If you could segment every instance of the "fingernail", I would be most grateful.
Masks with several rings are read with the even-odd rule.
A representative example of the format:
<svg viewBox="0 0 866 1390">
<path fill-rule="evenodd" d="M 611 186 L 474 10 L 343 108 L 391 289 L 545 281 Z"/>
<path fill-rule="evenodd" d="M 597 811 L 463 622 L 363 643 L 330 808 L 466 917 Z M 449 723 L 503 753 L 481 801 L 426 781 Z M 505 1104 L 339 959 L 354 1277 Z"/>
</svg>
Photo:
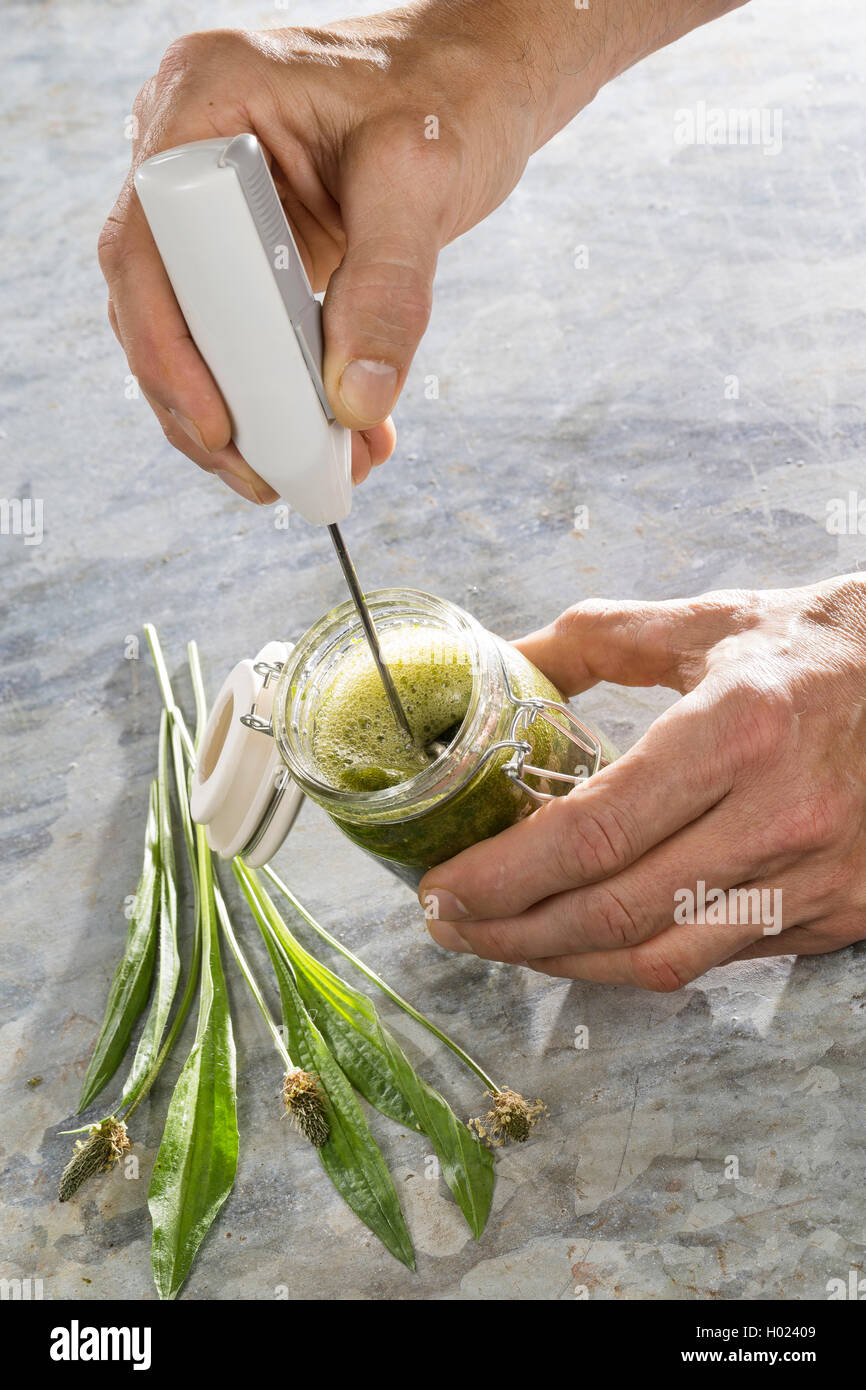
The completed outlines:
<svg viewBox="0 0 866 1390">
<path fill-rule="evenodd" d="M 169 411 L 176 421 L 198 447 L 206 449 L 202 436 L 194 420 L 186 417 L 174 410 Z"/>
<path fill-rule="evenodd" d="M 214 476 L 218 477 L 226 486 L 239 495 L 252 502 L 258 503 L 260 499 L 250 484 L 231 473 L 226 471 L 214 470 Z"/>
<path fill-rule="evenodd" d="M 358 359 L 350 362 L 344 369 L 339 383 L 339 394 L 346 408 L 358 419 L 372 424 L 377 422 L 389 414 L 395 400 L 397 390 L 398 370 L 390 364 L 366 359 Z"/>
<path fill-rule="evenodd" d="M 448 891 L 433 888 L 426 889 L 421 904 L 424 909 L 426 917 L 430 920 L 446 922 L 469 919 L 471 914 L 461 901 Z"/>
</svg>

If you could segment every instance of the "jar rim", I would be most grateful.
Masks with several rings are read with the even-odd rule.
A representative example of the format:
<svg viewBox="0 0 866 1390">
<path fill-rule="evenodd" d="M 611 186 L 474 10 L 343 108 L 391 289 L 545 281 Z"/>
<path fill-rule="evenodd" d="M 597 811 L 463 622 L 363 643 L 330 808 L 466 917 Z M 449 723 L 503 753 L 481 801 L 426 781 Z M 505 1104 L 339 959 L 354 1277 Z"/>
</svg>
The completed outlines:
<svg viewBox="0 0 866 1390">
<path fill-rule="evenodd" d="M 473 616 L 456 604 L 420 590 L 393 587 L 371 591 L 364 596 L 377 627 L 391 616 L 400 620 L 446 619 L 448 627 L 466 640 L 472 666 L 472 689 L 466 713 L 452 740 L 438 758 L 406 780 L 382 789 L 358 791 L 336 788 L 316 775 L 299 741 L 292 711 L 297 698 L 292 686 L 299 671 L 319 652 L 321 660 L 339 644 L 364 637 L 360 619 L 351 599 L 327 612 L 298 640 L 279 677 L 273 703 L 273 727 L 275 739 L 292 776 L 304 790 L 342 816 L 399 813 L 422 814 L 431 799 L 440 800 L 461 787 L 476 769 L 457 766 L 457 754 L 471 750 L 483 725 L 495 681 L 501 680 L 500 661 L 482 660 L 492 651 L 498 656 L 495 639 Z"/>
</svg>

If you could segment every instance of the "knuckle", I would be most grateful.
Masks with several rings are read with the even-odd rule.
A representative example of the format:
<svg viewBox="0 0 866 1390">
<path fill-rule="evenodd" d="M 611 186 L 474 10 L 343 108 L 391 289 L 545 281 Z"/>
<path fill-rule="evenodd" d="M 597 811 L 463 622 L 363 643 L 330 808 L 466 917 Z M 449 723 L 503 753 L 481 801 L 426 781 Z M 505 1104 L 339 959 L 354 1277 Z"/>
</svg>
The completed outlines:
<svg viewBox="0 0 866 1390">
<path fill-rule="evenodd" d="M 156 82 L 156 78 L 151 76 L 142 86 L 136 96 L 132 108 L 132 114 L 140 121 L 148 115 L 150 109 Z"/>
<path fill-rule="evenodd" d="M 356 255 L 347 283 L 341 286 L 345 299 L 352 304 L 355 336 L 373 348 L 382 343 L 388 356 L 395 351 L 412 350 L 425 332 L 432 306 L 432 282 L 424 268 L 415 263 L 416 248 L 393 236 L 384 235 L 369 238 L 355 245 Z"/>
<path fill-rule="evenodd" d="M 595 598 L 582 601 L 572 606 L 560 614 L 554 621 L 553 628 L 555 637 L 565 642 L 569 642 L 575 638 L 584 635 L 590 625 L 599 624 L 611 619 L 615 613 L 621 613 L 622 605 Z"/>
<path fill-rule="evenodd" d="M 184 70 L 189 64 L 196 37 L 195 33 L 180 36 L 169 44 L 162 57 L 159 70 L 161 75 Z"/>
<path fill-rule="evenodd" d="M 718 749 L 728 763 L 738 770 L 762 768 L 790 746 L 797 725 L 797 705 L 793 693 L 782 684 L 757 687 L 751 682 L 747 685 L 736 684 L 724 689 L 712 688 L 715 707 L 720 723 Z"/>
<path fill-rule="evenodd" d="M 484 958 L 512 964 L 520 963 L 525 957 L 525 951 L 505 925 L 491 924 L 476 930 L 477 934 L 468 935 L 468 939 L 476 955 Z"/>
<path fill-rule="evenodd" d="M 160 63 L 158 77 L 174 79 L 186 76 L 200 67 L 203 61 L 209 61 L 217 51 L 225 50 L 227 38 L 233 31 L 216 29 L 211 31 L 194 31 L 178 37 L 167 48 Z"/>
<path fill-rule="evenodd" d="M 767 609 L 766 596 L 757 590 L 740 588 L 731 588 L 706 591 L 692 600 L 686 601 L 689 608 L 696 613 L 708 613 L 730 620 L 732 627 L 748 627 L 754 624 L 759 615 Z"/>
<path fill-rule="evenodd" d="M 356 320 L 356 332 L 360 340 L 377 350 L 381 348 L 388 361 L 395 350 L 399 356 L 411 351 L 423 335 L 429 318 L 429 304 L 417 298 L 410 298 L 391 284 L 381 286 L 377 294 L 377 307 L 358 308 Z"/>
<path fill-rule="evenodd" d="M 587 882 L 605 878 L 632 861 L 636 856 L 638 838 L 623 811 L 611 805 L 599 805 L 591 809 L 581 802 L 585 795 L 585 788 L 576 793 L 572 793 L 560 802 L 564 809 L 559 834 L 555 837 L 554 850 L 563 873 L 570 880 L 574 877 Z"/>
<path fill-rule="evenodd" d="M 206 76 L 210 83 L 216 75 L 232 73 L 237 57 L 255 47 L 252 35 L 240 30 L 224 28 L 202 31 L 194 31 L 180 36 L 169 45 L 162 57 L 155 78 L 151 80 L 153 89 L 162 96 L 179 88 L 186 90 Z M 141 91 L 149 98 L 148 83 Z"/>
<path fill-rule="evenodd" d="M 564 644 L 578 644 L 593 636 L 597 639 L 610 634 L 626 684 L 634 660 L 645 672 L 648 665 L 657 683 L 678 685 L 677 673 L 684 654 L 680 638 L 681 606 L 670 603 L 644 603 L 631 600 L 611 600 L 589 599 L 570 607 L 556 619 L 553 626 L 554 635 Z"/>
<path fill-rule="evenodd" d="M 629 946 L 640 940 L 642 927 L 625 901 L 607 885 L 600 885 L 587 896 L 586 911 L 591 922 L 600 924 L 603 928 L 607 944 L 615 948 Z"/>
<path fill-rule="evenodd" d="M 787 742 L 794 726 L 795 712 L 791 702 L 779 692 L 775 694 L 763 693 L 759 700 L 750 700 L 742 709 L 741 728 L 744 749 L 750 763 L 762 765 L 775 755 Z"/>
<path fill-rule="evenodd" d="M 852 796 L 844 790 L 836 787 L 826 787 L 809 793 L 797 799 L 794 804 L 779 814 L 774 836 L 777 847 L 784 851 L 802 852 L 830 848 L 839 843 L 845 836 L 858 810 Z"/>
<path fill-rule="evenodd" d="M 97 243 L 97 252 L 98 262 L 103 276 L 107 281 L 116 272 L 122 263 L 125 254 L 123 242 L 124 232 L 124 223 L 112 215 L 106 221 L 99 235 Z"/>
<path fill-rule="evenodd" d="M 632 952 L 632 968 L 636 984 L 641 988 L 654 992 L 667 993 L 674 992 L 684 987 L 689 978 L 684 971 L 677 969 L 658 946 L 650 943 Z"/>
</svg>

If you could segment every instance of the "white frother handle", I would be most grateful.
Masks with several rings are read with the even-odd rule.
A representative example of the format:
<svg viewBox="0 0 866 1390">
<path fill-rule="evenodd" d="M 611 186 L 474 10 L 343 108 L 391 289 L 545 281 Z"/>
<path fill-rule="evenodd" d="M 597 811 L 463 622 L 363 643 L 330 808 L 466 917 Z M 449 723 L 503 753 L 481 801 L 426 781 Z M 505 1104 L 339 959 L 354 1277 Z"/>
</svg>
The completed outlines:
<svg viewBox="0 0 866 1390">
<path fill-rule="evenodd" d="M 252 468 L 310 523 L 330 524 L 342 521 L 351 509 L 351 434 L 333 419 L 321 381 L 321 309 L 312 292 L 258 142 L 250 135 L 190 143 L 161 153 L 142 163 L 135 176 L 135 185 L 148 222 L 191 335 L 216 380 L 230 413 L 235 444 Z"/>
</svg>

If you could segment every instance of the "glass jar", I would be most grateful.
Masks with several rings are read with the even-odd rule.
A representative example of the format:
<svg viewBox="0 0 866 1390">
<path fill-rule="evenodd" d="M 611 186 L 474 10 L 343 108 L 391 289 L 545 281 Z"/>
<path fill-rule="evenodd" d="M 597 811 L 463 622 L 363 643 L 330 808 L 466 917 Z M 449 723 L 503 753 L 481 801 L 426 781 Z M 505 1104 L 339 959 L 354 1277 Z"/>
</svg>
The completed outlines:
<svg viewBox="0 0 866 1390">
<path fill-rule="evenodd" d="M 332 820 L 348 837 L 414 887 L 427 870 L 476 842 L 502 831 L 550 797 L 565 794 L 616 755 L 610 743 L 576 718 L 554 686 L 517 649 L 491 633 L 457 605 L 418 591 L 386 588 L 367 595 L 369 607 L 399 689 L 401 680 L 399 630 L 433 629 L 441 632 L 446 662 L 459 660 L 464 689 L 471 674 L 468 707 L 461 723 L 447 734 L 447 746 L 436 744 L 436 756 L 407 779 L 373 789 L 336 787 L 328 779 L 316 751 L 317 719 L 344 666 L 365 640 L 354 605 L 349 601 L 325 615 L 297 643 L 282 666 L 273 696 L 270 725 L 279 753 L 296 784 L 326 810 Z"/>
</svg>

